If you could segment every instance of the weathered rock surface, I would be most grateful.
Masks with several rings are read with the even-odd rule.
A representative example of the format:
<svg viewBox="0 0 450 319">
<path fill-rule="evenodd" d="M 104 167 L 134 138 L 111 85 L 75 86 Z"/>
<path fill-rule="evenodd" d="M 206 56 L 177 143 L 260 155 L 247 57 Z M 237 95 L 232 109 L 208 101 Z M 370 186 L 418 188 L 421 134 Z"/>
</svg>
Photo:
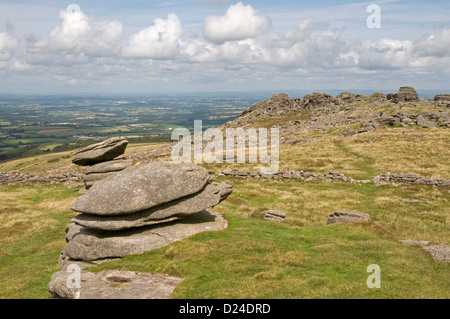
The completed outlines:
<svg viewBox="0 0 450 319">
<path fill-rule="evenodd" d="M 73 163 L 79 165 L 83 166 L 92 165 L 102 162 L 111 160 L 123 154 L 129 142 L 124 138 L 117 137 L 113 137 L 104 141 L 86 147 L 80 151 L 75 154 L 72 160 Z"/>
<path fill-rule="evenodd" d="M 330 214 L 328 219 L 327 224 L 339 223 L 341 222 L 345 223 L 364 222 L 370 222 L 371 220 L 370 215 L 366 213 L 355 212 L 351 211 L 335 211 Z"/>
<path fill-rule="evenodd" d="M 394 96 L 394 101 L 399 102 L 405 102 L 418 100 L 419 96 L 414 88 L 410 87 L 401 87 L 398 92 Z"/>
<path fill-rule="evenodd" d="M 224 182 L 219 184 L 209 184 L 201 191 L 195 194 L 136 213 L 127 215 L 109 216 L 98 216 L 86 214 L 81 214 L 75 217 L 72 221 L 80 225 L 94 229 L 107 230 L 120 230 L 129 228 L 146 226 L 173 221 L 187 215 L 198 213 L 204 210 L 210 209 L 217 205 L 231 194 L 232 190 L 232 186 Z"/>
<path fill-rule="evenodd" d="M 267 210 L 260 213 L 263 215 L 263 219 L 276 222 L 284 222 L 286 217 L 286 213 L 282 211 L 278 210 Z"/>
<path fill-rule="evenodd" d="M 436 101 L 449 101 L 450 103 L 450 94 L 439 94 L 434 97 L 435 102 Z"/>
<path fill-rule="evenodd" d="M 410 239 L 399 241 L 403 244 L 413 246 L 418 246 L 428 252 L 433 259 L 435 261 L 441 263 L 450 263 L 450 247 L 447 246 L 443 244 L 436 244 L 432 245 L 431 246 L 430 241 L 422 241 Z"/>
<path fill-rule="evenodd" d="M 416 121 L 417 125 L 421 126 L 424 128 L 428 128 L 437 127 L 437 122 L 426 119 L 423 115 L 419 115 L 418 117 L 417 115 Z"/>
<path fill-rule="evenodd" d="M 423 249 L 427 251 L 436 262 L 443 263 L 450 263 L 450 247 L 446 246 L 447 245 L 439 244 L 441 245 L 436 245 L 424 246 Z"/>
<path fill-rule="evenodd" d="M 57 171 L 44 174 L 30 173 L 22 173 L 17 171 L 7 172 L 0 172 L 0 185 L 13 185 L 29 183 L 45 183 L 58 184 L 67 182 L 74 183 L 78 182 L 83 180 L 83 174 L 79 173 L 72 169 L 69 169 L 64 172 Z"/>
<path fill-rule="evenodd" d="M 405 240 L 402 240 L 399 242 L 405 245 L 412 246 L 425 246 L 429 244 L 431 242 L 427 241 L 424 241 L 409 239 Z"/>
<path fill-rule="evenodd" d="M 53 274 L 51 280 L 46 289 L 51 293 L 53 298 L 74 299 L 168 299 L 176 286 L 182 281 L 182 279 L 170 276 L 156 274 L 138 273 L 130 271 L 106 270 L 96 274 L 85 271 L 80 271 L 80 283 L 79 288 L 74 288 L 75 285 L 71 282 L 72 278 L 72 272 L 64 271 L 60 271 Z"/>
<path fill-rule="evenodd" d="M 86 169 L 85 173 L 88 175 L 93 174 L 97 174 L 115 172 L 123 170 L 133 165 L 133 161 L 131 159 L 123 158 L 119 158 L 99 163 L 86 168 Z"/>
<path fill-rule="evenodd" d="M 71 209 L 77 212 L 96 215 L 105 215 L 109 216 L 130 214 L 151 208 L 198 192 L 204 188 L 209 180 L 209 172 L 205 168 L 192 164 L 176 164 L 169 162 L 154 162 L 147 164 L 134 166 L 119 172 L 114 175 L 99 181 L 94 184 L 87 193 L 79 198 L 72 204 Z"/>
<path fill-rule="evenodd" d="M 414 173 L 398 173 L 400 172 L 392 173 L 388 172 L 388 173 L 378 175 L 373 179 L 373 183 L 377 185 L 384 185 L 392 183 L 408 183 L 428 185 L 432 185 L 444 187 L 450 187 L 450 180 L 442 179 L 433 179 L 421 176 L 420 174 Z"/>
<path fill-rule="evenodd" d="M 228 226 L 228 222 L 219 214 L 211 213 L 204 211 L 199 213 L 187 216 L 175 222 L 118 231 L 106 231 L 96 230 L 73 223 L 68 226 L 66 230 L 66 238 L 67 244 L 61 253 L 60 260 L 61 268 L 71 259 L 78 260 L 94 261 L 108 258 L 120 258 L 128 255 L 140 253 L 165 246 L 174 242 L 191 236 L 201 232 L 222 230 Z"/>
<path fill-rule="evenodd" d="M 115 174 L 117 172 L 109 172 L 107 173 L 94 173 L 86 175 L 83 175 L 83 179 L 84 185 L 86 188 L 86 189 L 90 189 L 95 183 L 106 178 Z"/>
</svg>

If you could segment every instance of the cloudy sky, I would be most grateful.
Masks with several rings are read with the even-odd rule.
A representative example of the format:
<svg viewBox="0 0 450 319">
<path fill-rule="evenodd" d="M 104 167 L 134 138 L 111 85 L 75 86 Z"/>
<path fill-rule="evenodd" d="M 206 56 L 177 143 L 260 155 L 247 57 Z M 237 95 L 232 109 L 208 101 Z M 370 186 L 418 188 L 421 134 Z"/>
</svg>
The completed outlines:
<svg viewBox="0 0 450 319">
<path fill-rule="evenodd" d="M 29 0 L 0 0 L 0 93 L 113 93 L 126 92 L 153 93 L 237 91 L 270 91 L 295 90 L 325 91 L 329 89 L 359 89 L 396 91 L 400 86 L 411 85 L 418 89 L 440 89 L 450 91 L 450 1 L 389 0 L 364 2 L 354 0 L 278 1 L 177 0 L 155 1 L 133 0 L 126 1 L 108 0 L 93 1 Z M 367 7 L 376 3 L 380 9 L 380 28 L 368 28 L 377 21 Z"/>
</svg>

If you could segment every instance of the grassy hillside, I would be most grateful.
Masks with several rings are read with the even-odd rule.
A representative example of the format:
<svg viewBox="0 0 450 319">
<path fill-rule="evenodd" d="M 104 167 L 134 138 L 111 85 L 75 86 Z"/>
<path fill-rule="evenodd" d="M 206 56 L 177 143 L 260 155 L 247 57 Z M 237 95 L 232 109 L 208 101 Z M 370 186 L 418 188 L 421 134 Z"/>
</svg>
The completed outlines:
<svg viewBox="0 0 450 319">
<path fill-rule="evenodd" d="M 422 249 L 401 244 L 399 240 L 407 239 L 426 240 L 450 245 L 450 194 L 448 188 L 415 185 L 391 186 L 377 186 L 370 184 L 338 183 L 245 179 L 230 179 L 234 184 L 233 194 L 213 210 L 224 214 L 231 226 L 223 231 L 203 233 L 160 249 L 106 263 L 90 270 L 119 269 L 171 274 L 185 279 L 174 291 L 172 298 L 450 298 L 450 265 L 437 263 Z M 46 286 L 53 272 L 58 271 L 58 256 L 65 244 L 64 229 L 74 215 L 69 208 L 72 201 L 79 196 L 76 189 L 68 189 L 63 185 L 40 185 L 0 186 L 0 298 L 50 298 Z M 280 147 L 281 170 L 288 168 L 299 170 L 322 172 L 335 170 L 358 179 L 369 178 L 388 171 L 415 172 L 428 177 L 450 178 L 450 154 L 448 150 L 450 135 L 447 129 L 426 129 L 383 128 L 375 131 L 344 138 L 330 132 L 297 134 L 312 139 L 310 143 L 284 144 Z M 2 163 L 0 170 L 19 170 L 25 172 L 69 166 L 73 151 Z M 373 219 L 371 224 L 342 224 L 326 225 L 328 214 L 335 210 L 353 210 L 369 213 Z M 381 266 L 382 289 L 367 289 L 367 268 L 371 263 Z M 282 224 L 262 220 L 259 213 L 266 209 L 280 209 L 287 213 L 286 223 Z M 127 155 L 150 151 L 159 145 L 131 144 L 127 149 Z M 204 166 L 218 171 L 235 167 L 251 169 L 252 165 L 211 164 Z M 405 202 L 401 199 L 419 199 L 420 203 Z"/>
<path fill-rule="evenodd" d="M 166 247 L 139 255 L 129 256 L 119 261 L 105 263 L 90 270 L 116 269 L 171 274 L 185 279 L 174 291 L 173 298 L 449 298 L 449 284 L 450 268 L 448 264 L 438 264 L 423 250 L 398 243 L 400 239 L 428 240 L 450 244 L 448 235 L 449 215 L 449 198 L 447 190 L 422 186 L 400 187 L 364 185 L 359 187 L 345 183 L 262 181 L 234 180 L 234 193 L 216 208 L 230 223 L 230 227 L 222 231 L 203 233 Z M 68 208 L 77 195 L 76 190 L 69 190 L 61 185 L 36 187 L 28 186 L 1 186 L 0 193 L 6 200 L 2 203 L 0 225 L 1 250 L 0 257 L 1 298 L 49 298 L 46 287 L 52 273 L 59 270 L 57 263 L 59 253 L 64 246 L 64 229 L 74 215 Z M 342 224 L 326 225 L 328 213 L 336 209 L 354 209 L 371 214 L 373 222 L 369 224 Z M 379 264 L 382 272 L 382 289 L 368 289 L 366 267 L 371 264 Z M 265 209 L 283 209 L 287 214 L 286 224 L 262 221 L 258 213 Z M 402 198 L 429 199 L 431 204 L 401 202 Z"/>
<path fill-rule="evenodd" d="M 219 177 L 234 182 L 233 194 L 213 209 L 229 220 L 229 227 L 223 231 L 202 233 L 159 249 L 102 264 L 89 270 L 96 272 L 106 269 L 114 269 L 167 274 L 184 278 L 172 294 L 172 298 L 450 298 L 450 265 L 435 262 L 425 250 L 398 242 L 407 239 L 421 240 L 450 245 L 450 192 L 448 188 L 414 184 L 378 186 L 372 183 L 362 183 L 290 180 L 268 180 Z M 358 180 L 371 180 L 380 173 L 411 172 L 430 178 L 450 178 L 450 137 L 447 106 L 431 101 L 397 104 L 380 97 L 355 97 L 352 103 L 316 93 L 312 99 L 289 100 L 287 95 L 279 95 L 255 105 L 225 127 L 280 127 L 280 172 L 288 169 L 320 173 L 335 171 Z M 58 257 L 65 244 L 65 229 L 75 214 L 69 207 L 78 196 L 78 189 L 59 185 L 39 184 L 34 185 L 0 186 L 0 298 L 50 298 L 46 288 L 52 273 L 59 270 Z M 71 161 L 75 150 L 14 160 L 0 164 L 0 171 L 18 171 L 24 173 L 74 169 Z M 365 224 L 327 224 L 328 215 L 335 210 L 351 210 L 370 214 L 372 222 Z M 139 162 L 149 161 L 164 144 L 129 144 L 125 155 Z M 219 172 L 236 168 L 240 170 L 259 170 L 265 166 L 258 164 L 201 164 L 206 168 Z M 366 284 L 368 265 L 377 264 L 381 269 L 381 289 L 369 289 Z M 287 216 L 284 224 L 262 220 L 261 212 L 268 209 L 285 211 Z M 431 111 L 439 121 L 425 129 L 415 118 Z M 380 120 L 389 120 L 372 131 L 360 132 L 361 124 Z M 165 148 L 162 155 L 159 159 L 170 159 Z"/>
</svg>

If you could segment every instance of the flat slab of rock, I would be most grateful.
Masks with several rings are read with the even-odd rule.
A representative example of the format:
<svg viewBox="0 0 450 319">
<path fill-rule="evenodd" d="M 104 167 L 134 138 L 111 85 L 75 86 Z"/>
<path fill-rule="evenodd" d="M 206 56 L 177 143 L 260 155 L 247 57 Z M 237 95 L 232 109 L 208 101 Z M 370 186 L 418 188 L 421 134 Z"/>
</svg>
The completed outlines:
<svg viewBox="0 0 450 319">
<path fill-rule="evenodd" d="M 183 279 L 159 274 L 138 273 L 130 271 L 107 270 L 96 274 L 85 271 L 80 271 L 80 283 L 79 288 L 73 288 L 74 284 L 71 282 L 73 272 L 67 271 L 61 271 L 53 274 L 51 280 L 47 286 L 47 290 L 51 293 L 53 298 L 74 299 L 168 299 L 175 288 Z"/>
<path fill-rule="evenodd" d="M 124 158 L 120 158 L 116 159 L 100 163 L 87 167 L 85 173 L 89 175 L 90 174 L 107 173 L 111 172 L 115 172 L 123 170 L 133 165 L 133 160 Z"/>
<path fill-rule="evenodd" d="M 271 221 L 280 222 L 284 222 L 286 217 L 286 213 L 282 211 L 278 210 L 267 210 L 260 213 L 263 215 L 263 219 Z"/>
<path fill-rule="evenodd" d="M 88 214 L 108 216 L 132 214 L 141 211 L 187 196 L 194 194 L 202 190 L 209 181 L 210 178 L 208 170 L 199 166 L 192 164 L 176 164 L 169 162 L 152 162 L 147 164 L 130 167 L 95 183 L 86 194 L 80 197 L 72 204 L 71 209 L 77 212 Z"/>
<path fill-rule="evenodd" d="M 119 231 L 106 231 L 96 230 L 73 223 L 68 226 L 66 230 L 66 238 L 67 244 L 61 253 L 60 260 L 60 264 L 63 268 L 69 259 L 78 260 L 94 261 L 109 258 L 119 258 L 133 254 L 138 254 L 165 246 L 172 243 L 205 231 L 217 231 L 228 227 L 228 222 L 219 214 L 204 211 L 199 213 L 187 216 L 175 222 L 131 229 Z"/>
<path fill-rule="evenodd" d="M 327 224 L 339 223 L 340 222 L 346 223 L 363 222 L 370 222 L 371 220 L 370 215 L 366 213 L 363 213 L 351 211 L 335 211 L 330 214 L 328 219 Z"/>
<path fill-rule="evenodd" d="M 143 211 L 128 215 L 108 216 L 100 216 L 85 214 L 81 214 L 73 218 L 72 221 L 80 225 L 95 229 L 112 231 L 145 226 L 174 221 L 184 216 L 201 212 L 205 210 L 210 209 L 217 205 L 231 194 L 232 190 L 232 186 L 226 183 L 208 184 L 201 192 L 161 205 Z"/>
<path fill-rule="evenodd" d="M 115 137 L 86 147 L 75 154 L 72 160 L 73 163 L 79 165 L 84 166 L 93 165 L 102 162 L 111 160 L 121 155 L 125 152 L 128 142 L 125 138 Z"/>
</svg>

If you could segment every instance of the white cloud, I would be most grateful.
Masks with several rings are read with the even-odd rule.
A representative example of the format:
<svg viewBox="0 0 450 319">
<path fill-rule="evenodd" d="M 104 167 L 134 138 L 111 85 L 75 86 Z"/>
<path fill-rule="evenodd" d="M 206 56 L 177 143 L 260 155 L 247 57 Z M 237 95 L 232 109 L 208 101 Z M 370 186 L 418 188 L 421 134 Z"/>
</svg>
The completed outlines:
<svg viewBox="0 0 450 319">
<path fill-rule="evenodd" d="M 31 68 L 31 66 L 29 64 L 20 62 L 21 61 L 13 61 L 15 62 L 11 64 L 10 69 L 12 70 L 19 71 L 23 71 L 30 70 Z"/>
<path fill-rule="evenodd" d="M 209 40 L 215 43 L 222 43 L 228 41 L 242 40 L 252 38 L 266 32 L 270 29 L 272 23 L 269 17 L 262 16 L 259 11 L 249 5 L 245 6 L 241 1 L 236 4 L 230 6 L 224 16 L 207 16 L 204 22 L 203 29 L 203 35 Z"/>
<path fill-rule="evenodd" d="M 5 32 L 1 32 L 0 35 L 0 61 L 6 61 L 10 60 L 13 56 L 17 48 L 18 44 L 18 43 L 17 39 L 10 35 L 9 33 Z"/>
<path fill-rule="evenodd" d="M 177 53 L 178 47 L 178 43 L 183 33 L 183 31 L 180 20 L 176 14 L 169 14 L 167 20 L 159 19 L 155 19 L 153 25 L 130 36 L 127 47 L 126 45 L 122 51 L 122 55 L 127 58 L 140 58 L 163 59 L 167 59 L 172 57 Z"/>
<path fill-rule="evenodd" d="M 358 66 L 363 69 L 367 69 L 371 70 L 378 69 L 406 69 L 411 67 L 411 63 L 414 59 L 413 52 L 413 42 L 407 40 L 382 39 L 374 42 L 364 41 L 360 49 L 359 55 Z"/>
<path fill-rule="evenodd" d="M 423 37 L 415 43 L 415 52 L 422 56 L 435 56 L 439 57 L 450 56 L 450 29 L 446 28 L 447 29 L 442 29 L 441 34 L 437 35 L 429 35 Z"/>
<path fill-rule="evenodd" d="M 169 90 L 178 85 L 191 88 L 214 87 L 222 84 L 237 88 L 266 86 L 303 83 L 333 83 L 366 81 L 365 75 L 383 84 L 382 79 L 410 78 L 419 74 L 437 78 L 443 74 L 450 74 L 449 59 L 450 29 L 444 29 L 435 35 L 419 36 L 417 41 L 385 35 L 384 39 L 379 38 L 360 40 L 355 36 L 350 36 L 347 28 L 333 29 L 324 21 L 316 21 L 312 18 L 300 19 L 288 29 L 268 32 L 271 26 L 271 19 L 263 16 L 252 7 L 239 2 L 230 6 L 223 16 L 208 16 L 203 22 L 203 36 L 190 31 L 185 34 L 179 17 L 173 12 L 165 18 L 155 19 L 152 24 L 144 27 L 127 38 L 123 36 L 122 22 L 109 20 L 98 21 L 82 12 L 69 13 L 60 11 L 61 23 L 55 22 L 47 37 L 34 34 L 23 38 L 13 36 L 11 32 L 0 32 L 0 82 L 21 84 L 22 79 L 28 81 L 30 86 L 41 85 L 79 89 L 102 86 L 108 89 L 112 87 L 130 89 L 148 87 Z M 186 26 L 200 26 L 187 19 Z"/>
<path fill-rule="evenodd" d="M 120 21 L 111 21 L 107 20 L 96 22 L 93 18 L 89 17 L 81 11 L 75 12 L 68 12 L 62 9 L 59 14 L 62 23 L 51 31 L 47 40 L 43 41 L 38 37 L 31 37 L 28 43 L 28 53 L 47 54 L 57 54 L 61 56 L 80 55 L 84 55 L 96 57 L 112 54 L 120 44 L 122 37 L 123 27 Z"/>
</svg>

